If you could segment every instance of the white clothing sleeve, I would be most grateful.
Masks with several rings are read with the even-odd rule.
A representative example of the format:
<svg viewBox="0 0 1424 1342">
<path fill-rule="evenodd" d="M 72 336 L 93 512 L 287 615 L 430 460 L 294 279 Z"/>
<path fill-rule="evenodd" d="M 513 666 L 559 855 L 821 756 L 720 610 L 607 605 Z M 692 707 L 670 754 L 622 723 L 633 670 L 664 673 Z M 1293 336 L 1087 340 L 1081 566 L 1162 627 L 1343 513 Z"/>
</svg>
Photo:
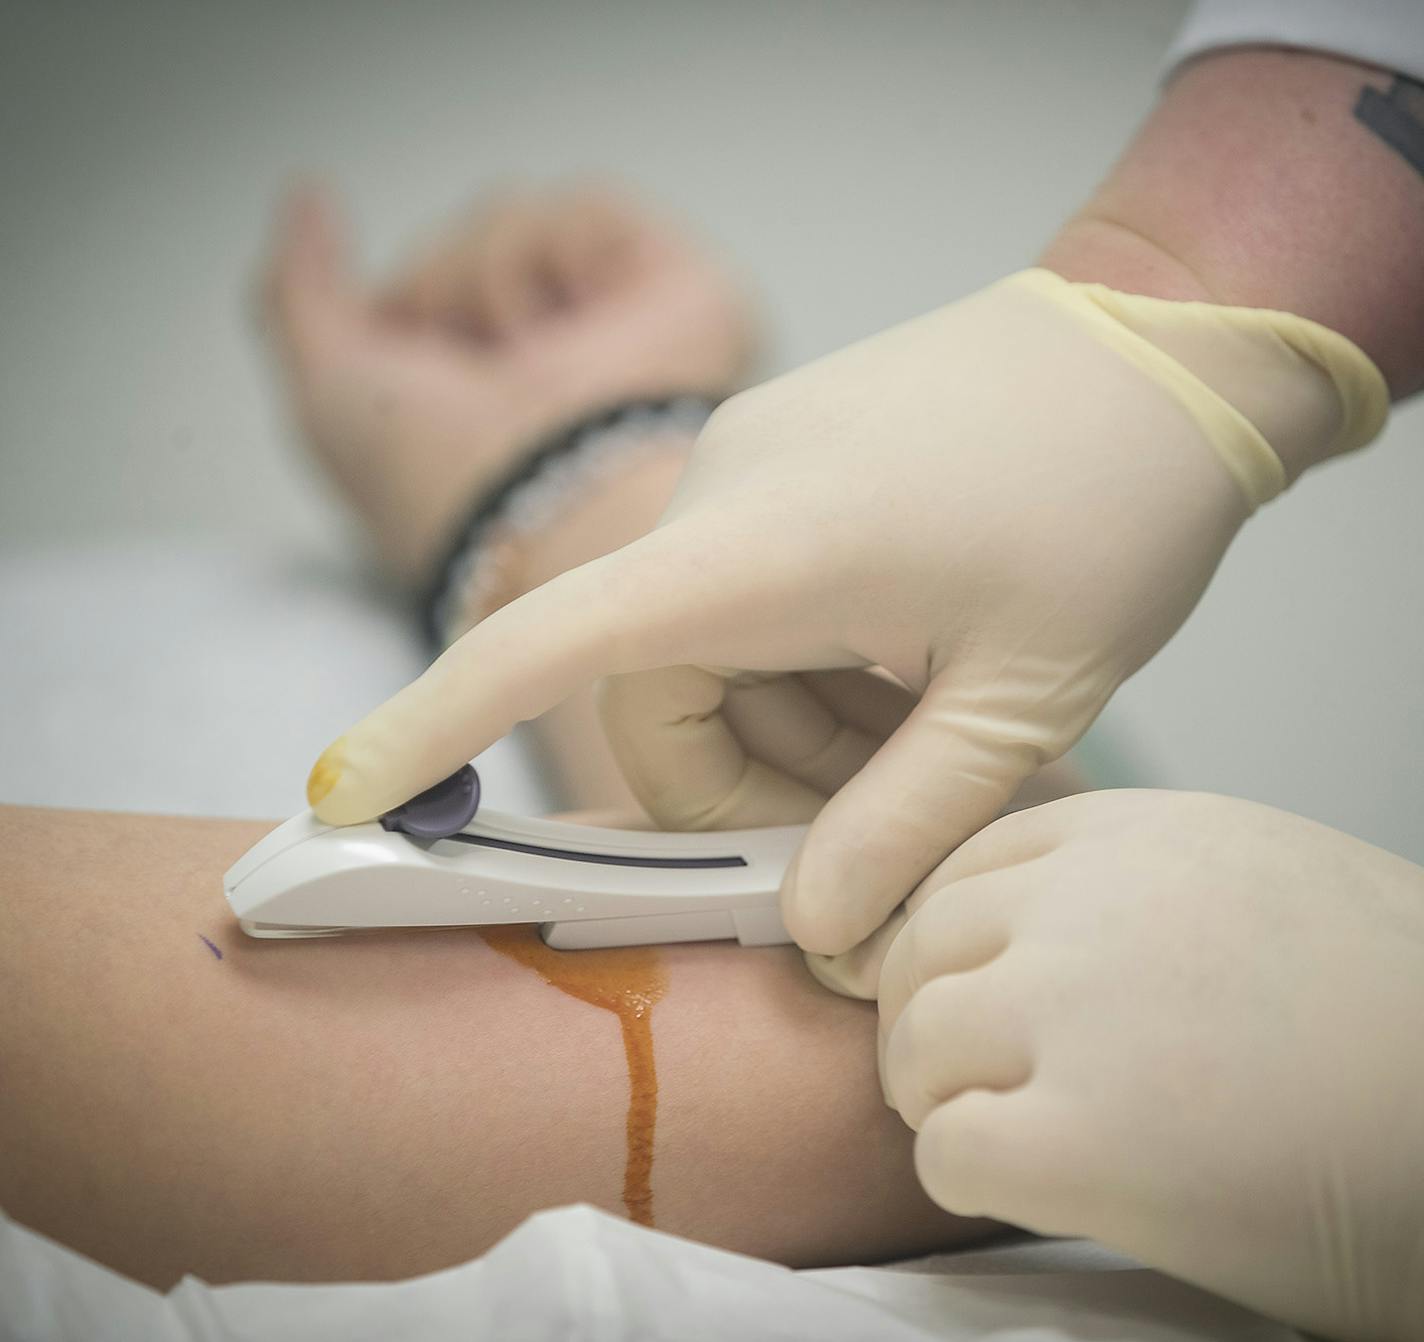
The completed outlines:
<svg viewBox="0 0 1424 1342">
<path fill-rule="evenodd" d="M 1419 0 L 1197 0 L 1168 50 L 1163 71 L 1169 76 L 1186 61 L 1220 48 L 1249 45 L 1278 45 L 1332 53 L 1424 81 L 1424 4 Z"/>
</svg>

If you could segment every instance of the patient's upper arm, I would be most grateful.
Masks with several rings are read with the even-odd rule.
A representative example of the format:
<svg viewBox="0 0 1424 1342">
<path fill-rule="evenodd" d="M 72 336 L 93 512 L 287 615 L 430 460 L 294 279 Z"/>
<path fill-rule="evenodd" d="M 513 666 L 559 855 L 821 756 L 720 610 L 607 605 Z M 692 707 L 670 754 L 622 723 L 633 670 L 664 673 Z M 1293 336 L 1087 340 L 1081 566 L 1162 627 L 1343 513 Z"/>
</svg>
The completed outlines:
<svg viewBox="0 0 1424 1342">
<path fill-rule="evenodd" d="M 4 877 L 0 897 L 1 1204 L 16 1218 L 132 1276 L 165 1287 L 186 1271 L 210 1280 L 392 1278 L 471 1258 L 537 1208 L 580 1200 L 623 1212 L 629 1090 L 619 1022 L 612 1013 L 566 995 L 468 930 L 277 942 L 250 941 L 236 929 L 221 893 L 221 872 L 268 828 L 260 824 L 0 808 Z M 721 944 L 658 949 L 667 989 L 651 1012 L 658 1090 L 652 1178 L 653 1217 L 659 1228 L 796 1264 L 872 1260 L 941 1245 L 983 1229 L 935 1210 L 913 1182 L 910 1133 L 882 1103 L 874 1069 L 874 1009 L 830 996 L 813 983 L 790 948 L 752 950 Z"/>
</svg>

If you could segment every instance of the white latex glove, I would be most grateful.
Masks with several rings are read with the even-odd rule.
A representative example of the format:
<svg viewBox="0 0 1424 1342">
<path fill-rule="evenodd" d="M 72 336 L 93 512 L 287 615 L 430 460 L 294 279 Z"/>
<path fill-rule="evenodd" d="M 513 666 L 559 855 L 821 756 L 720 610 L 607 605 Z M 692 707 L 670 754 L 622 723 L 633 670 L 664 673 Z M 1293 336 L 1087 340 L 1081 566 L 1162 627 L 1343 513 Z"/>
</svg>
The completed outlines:
<svg viewBox="0 0 1424 1342">
<path fill-rule="evenodd" d="M 957 1214 L 994 1217 L 1049 1235 L 1088 1235 L 1187 1280 L 1331 1338 L 1424 1339 L 1424 870 L 1337 831 L 1257 804 L 1209 795 L 1131 791 L 1083 794 L 1003 818 L 960 847 L 913 894 L 911 917 L 885 957 L 880 979 L 882 1078 L 892 1103 L 917 1132 L 916 1169 L 931 1198 Z"/>
<path fill-rule="evenodd" d="M 700 828 L 806 819 L 830 793 L 782 894 L 787 926 L 807 950 L 840 953 L 872 933 L 945 854 L 996 816 L 1026 777 L 1073 745 L 1121 682 L 1156 652 L 1186 617 L 1251 507 L 1274 494 L 1309 461 L 1362 444 L 1378 431 L 1388 399 L 1378 370 L 1346 339 L 1287 314 L 1140 299 L 1031 270 L 729 400 L 711 420 L 660 528 L 616 553 L 566 574 L 484 620 L 417 681 L 334 744 L 314 768 L 308 794 L 320 818 L 337 824 L 365 820 L 428 786 L 510 729 L 599 675 L 692 665 L 768 673 L 884 666 L 919 702 L 882 745 L 883 704 L 859 694 L 824 695 L 801 678 L 782 678 L 746 697 L 775 711 L 722 714 L 722 678 L 679 668 L 614 695 L 612 740 L 636 793 L 662 825 Z"/>
</svg>

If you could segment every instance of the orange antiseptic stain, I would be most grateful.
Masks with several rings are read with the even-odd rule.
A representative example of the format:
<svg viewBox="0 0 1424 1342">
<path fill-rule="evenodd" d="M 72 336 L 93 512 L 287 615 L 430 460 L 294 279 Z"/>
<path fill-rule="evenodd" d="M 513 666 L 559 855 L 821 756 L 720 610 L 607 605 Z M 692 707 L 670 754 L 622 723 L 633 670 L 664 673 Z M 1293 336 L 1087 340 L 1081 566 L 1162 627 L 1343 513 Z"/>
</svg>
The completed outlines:
<svg viewBox="0 0 1424 1342">
<path fill-rule="evenodd" d="M 535 927 L 514 925 L 480 928 L 480 935 L 491 948 L 538 972 L 547 983 L 578 999 L 614 1013 L 619 1017 L 629 1076 L 629 1100 L 626 1122 L 626 1155 L 623 1198 L 629 1217 L 636 1223 L 653 1226 L 651 1178 L 657 1105 L 657 1085 L 651 1024 L 652 1008 L 666 991 L 666 980 L 659 958 L 651 947 L 635 947 L 580 951 L 555 951 L 543 943 Z"/>
</svg>

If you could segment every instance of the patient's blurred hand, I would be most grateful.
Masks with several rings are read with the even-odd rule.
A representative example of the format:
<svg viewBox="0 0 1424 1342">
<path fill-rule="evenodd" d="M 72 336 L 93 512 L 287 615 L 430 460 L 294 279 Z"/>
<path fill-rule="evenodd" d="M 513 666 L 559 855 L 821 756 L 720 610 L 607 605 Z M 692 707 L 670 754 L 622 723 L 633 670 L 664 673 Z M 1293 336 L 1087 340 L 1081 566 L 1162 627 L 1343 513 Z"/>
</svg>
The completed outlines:
<svg viewBox="0 0 1424 1342">
<path fill-rule="evenodd" d="M 1424 869 L 1326 827 L 1261 805 L 1208 795 L 1131 791 L 1084 794 L 1000 819 L 958 848 L 916 891 L 909 920 L 886 954 L 879 980 L 883 1077 L 888 1096 L 917 1134 L 916 1165 L 925 1188 L 940 1205 L 959 1214 L 984 1214 L 1051 1235 L 1090 1235 L 1172 1273 L 1331 1338 L 1403 1339 L 1424 1337 L 1424 1104 Z"/>
<path fill-rule="evenodd" d="M 725 272 L 679 232 L 614 193 L 590 189 L 508 197 L 486 204 L 381 291 L 366 287 L 353 268 L 332 203 L 311 189 L 295 192 L 282 211 L 268 271 L 268 305 L 293 403 L 311 448 L 370 528 L 388 566 L 403 580 L 418 579 L 473 492 L 563 422 L 622 400 L 682 392 L 726 393 L 746 371 L 752 349 L 752 323 L 741 293 Z"/>
</svg>

